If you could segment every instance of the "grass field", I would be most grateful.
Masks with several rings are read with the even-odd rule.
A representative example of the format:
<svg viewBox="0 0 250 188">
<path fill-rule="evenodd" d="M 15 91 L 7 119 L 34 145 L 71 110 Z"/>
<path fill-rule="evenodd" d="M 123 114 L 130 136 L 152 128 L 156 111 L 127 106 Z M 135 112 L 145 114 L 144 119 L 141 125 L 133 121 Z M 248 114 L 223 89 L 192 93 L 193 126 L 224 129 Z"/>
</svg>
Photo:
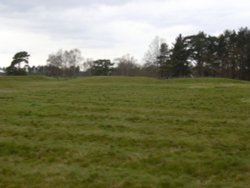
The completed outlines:
<svg viewBox="0 0 250 188">
<path fill-rule="evenodd" d="M 60 80 L 44 77 L 0 77 L 0 187 L 32 187 L 36 188 L 53 187 L 98 187 L 102 188 L 155 187 L 171 188 L 182 187 L 198 188 L 207 187 L 245 188 L 250 186 L 250 82 L 222 79 L 185 79 L 159 80 L 147 78 L 101 77 L 80 78 L 69 80 Z"/>
</svg>

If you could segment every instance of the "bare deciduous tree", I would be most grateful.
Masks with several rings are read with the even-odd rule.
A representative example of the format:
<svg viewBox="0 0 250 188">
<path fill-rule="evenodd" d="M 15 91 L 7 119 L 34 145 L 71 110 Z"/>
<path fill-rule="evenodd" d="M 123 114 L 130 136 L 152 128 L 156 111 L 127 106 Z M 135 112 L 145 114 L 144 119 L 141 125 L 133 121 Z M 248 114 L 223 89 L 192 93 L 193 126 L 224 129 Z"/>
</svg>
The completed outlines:
<svg viewBox="0 0 250 188">
<path fill-rule="evenodd" d="M 156 36 L 152 42 L 150 43 L 148 51 L 146 52 L 143 59 L 145 63 L 149 65 L 153 65 L 158 66 L 157 61 L 158 63 L 158 61 L 157 57 L 161 54 L 160 53 L 161 44 L 165 42 L 165 40 L 157 36 Z"/>
<path fill-rule="evenodd" d="M 73 49 L 68 51 L 64 51 L 60 49 L 57 53 L 53 54 L 50 54 L 47 61 L 49 66 L 54 70 L 56 69 L 58 71 L 54 71 L 56 75 L 54 76 L 76 76 L 76 73 L 79 72 L 79 65 L 80 65 L 83 58 L 79 49 Z"/>
<path fill-rule="evenodd" d="M 137 63 L 137 61 L 134 57 L 129 54 L 127 54 L 119 58 L 116 58 L 115 60 L 115 64 L 116 62 L 117 66 L 114 72 L 114 74 L 119 75 L 130 76 L 134 76 L 140 74 L 140 67 Z"/>
</svg>

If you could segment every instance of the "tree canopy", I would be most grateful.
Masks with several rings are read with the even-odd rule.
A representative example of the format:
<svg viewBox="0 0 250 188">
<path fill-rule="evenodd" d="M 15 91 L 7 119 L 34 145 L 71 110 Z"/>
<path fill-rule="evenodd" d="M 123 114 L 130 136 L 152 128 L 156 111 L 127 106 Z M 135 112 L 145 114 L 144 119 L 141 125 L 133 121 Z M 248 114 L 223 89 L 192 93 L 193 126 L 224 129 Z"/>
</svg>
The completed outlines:
<svg viewBox="0 0 250 188">
<path fill-rule="evenodd" d="M 30 55 L 26 51 L 22 51 L 20 52 L 19 52 L 15 54 L 11 63 L 9 67 L 6 68 L 6 71 L 7 75 L 26 75 L 27 73 L 28 68 L 29 64 L 29 59 Z M 21 63 L 23 62 L 26 64 L 22 67 L 21 68 Z"/>
</svg>

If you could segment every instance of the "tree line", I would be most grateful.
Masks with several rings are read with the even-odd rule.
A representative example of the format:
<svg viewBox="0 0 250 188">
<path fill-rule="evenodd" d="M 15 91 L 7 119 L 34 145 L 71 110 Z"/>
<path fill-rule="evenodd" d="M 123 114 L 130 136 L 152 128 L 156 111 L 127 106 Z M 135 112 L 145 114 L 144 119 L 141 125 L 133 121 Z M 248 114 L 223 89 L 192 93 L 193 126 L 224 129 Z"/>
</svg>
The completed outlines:
<svg viewBox="0 0 250 188">
<path fill-rule="evenodd" d="M 139 64 L 137 60 L 132 56 L 128 54 L 118 58 L 112 61 L 108 59 L 102 59 L 94 60 L 90 59 L 84 60 L 79 49 L 74 49 L 67 51 L 60 50 L 49 55 L 47 61 L 47 65 L 28 67 L 28 59 L 30 55 L 26 52 L 19 52 L 14 56 L 10 66 L 5 69 L 6 73 L 10 75 L 40 74 L 49 76 L 62 77 L 67 77 L 100 75 L 107 76 L 112 75 L 135 76 L 147 76 L 163 78 L 186 77 L 222 77 L 246 80 L 250 80 L 250 30 L 247 28 L 241 28 L 237 31 L 233 30 L 226 30 L 221 34 L 217 36 L 212 36 L 202 32 L 195 35 L 183 36 L 180 34 L 175 40 L 171 47 L 163 40 L 157 38 L 150 44 L 149 49 L 146 53 L 144 59 L 144 64 Z M 20 66 L 21 62 L 26 64 L 22 67 Z"/>
<path fill-rule="evenodd" d="M 158 65 L 161 77 L 178 77 L 193 76 L 202 77 L 206 76 L 215 77 L 224 77 L 238 79 L 250 80 L 250 32 L 248 28 L 240 28 L 237 32 L 228 30 L 216 37 L 208 35 L 203 32 L 199 32 L 197 35 L 185 36 L 179 35 L 176 39 L 171 50 L 166 43 L 162 43 L 160 49 L 160 54 L 157 58 L 157 65 Z"/>
</svg>

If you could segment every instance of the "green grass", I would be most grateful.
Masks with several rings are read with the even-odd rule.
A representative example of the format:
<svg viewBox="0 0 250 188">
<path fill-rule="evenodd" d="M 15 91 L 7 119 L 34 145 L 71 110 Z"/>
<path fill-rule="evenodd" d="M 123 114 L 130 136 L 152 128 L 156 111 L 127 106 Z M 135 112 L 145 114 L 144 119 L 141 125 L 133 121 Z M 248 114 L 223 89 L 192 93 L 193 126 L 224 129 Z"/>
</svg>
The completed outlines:
<svg viewBox="0 0 250 188">
<path fill-rule="evenodd" d="M 60 80 L 44 77 L 0 77 L 0 187 L 85 187 L 109 187 L 114 188 L 125 187 L 168 187 L 172 188 L 181 187 L 209 187 L 244 188 L 250 186 L 250 82 L 224 79 L 185 79 L 159 80 L 147 78 L 105 77 L 99 77 L 81 78 L 69 80 Z"/>
</svg>

